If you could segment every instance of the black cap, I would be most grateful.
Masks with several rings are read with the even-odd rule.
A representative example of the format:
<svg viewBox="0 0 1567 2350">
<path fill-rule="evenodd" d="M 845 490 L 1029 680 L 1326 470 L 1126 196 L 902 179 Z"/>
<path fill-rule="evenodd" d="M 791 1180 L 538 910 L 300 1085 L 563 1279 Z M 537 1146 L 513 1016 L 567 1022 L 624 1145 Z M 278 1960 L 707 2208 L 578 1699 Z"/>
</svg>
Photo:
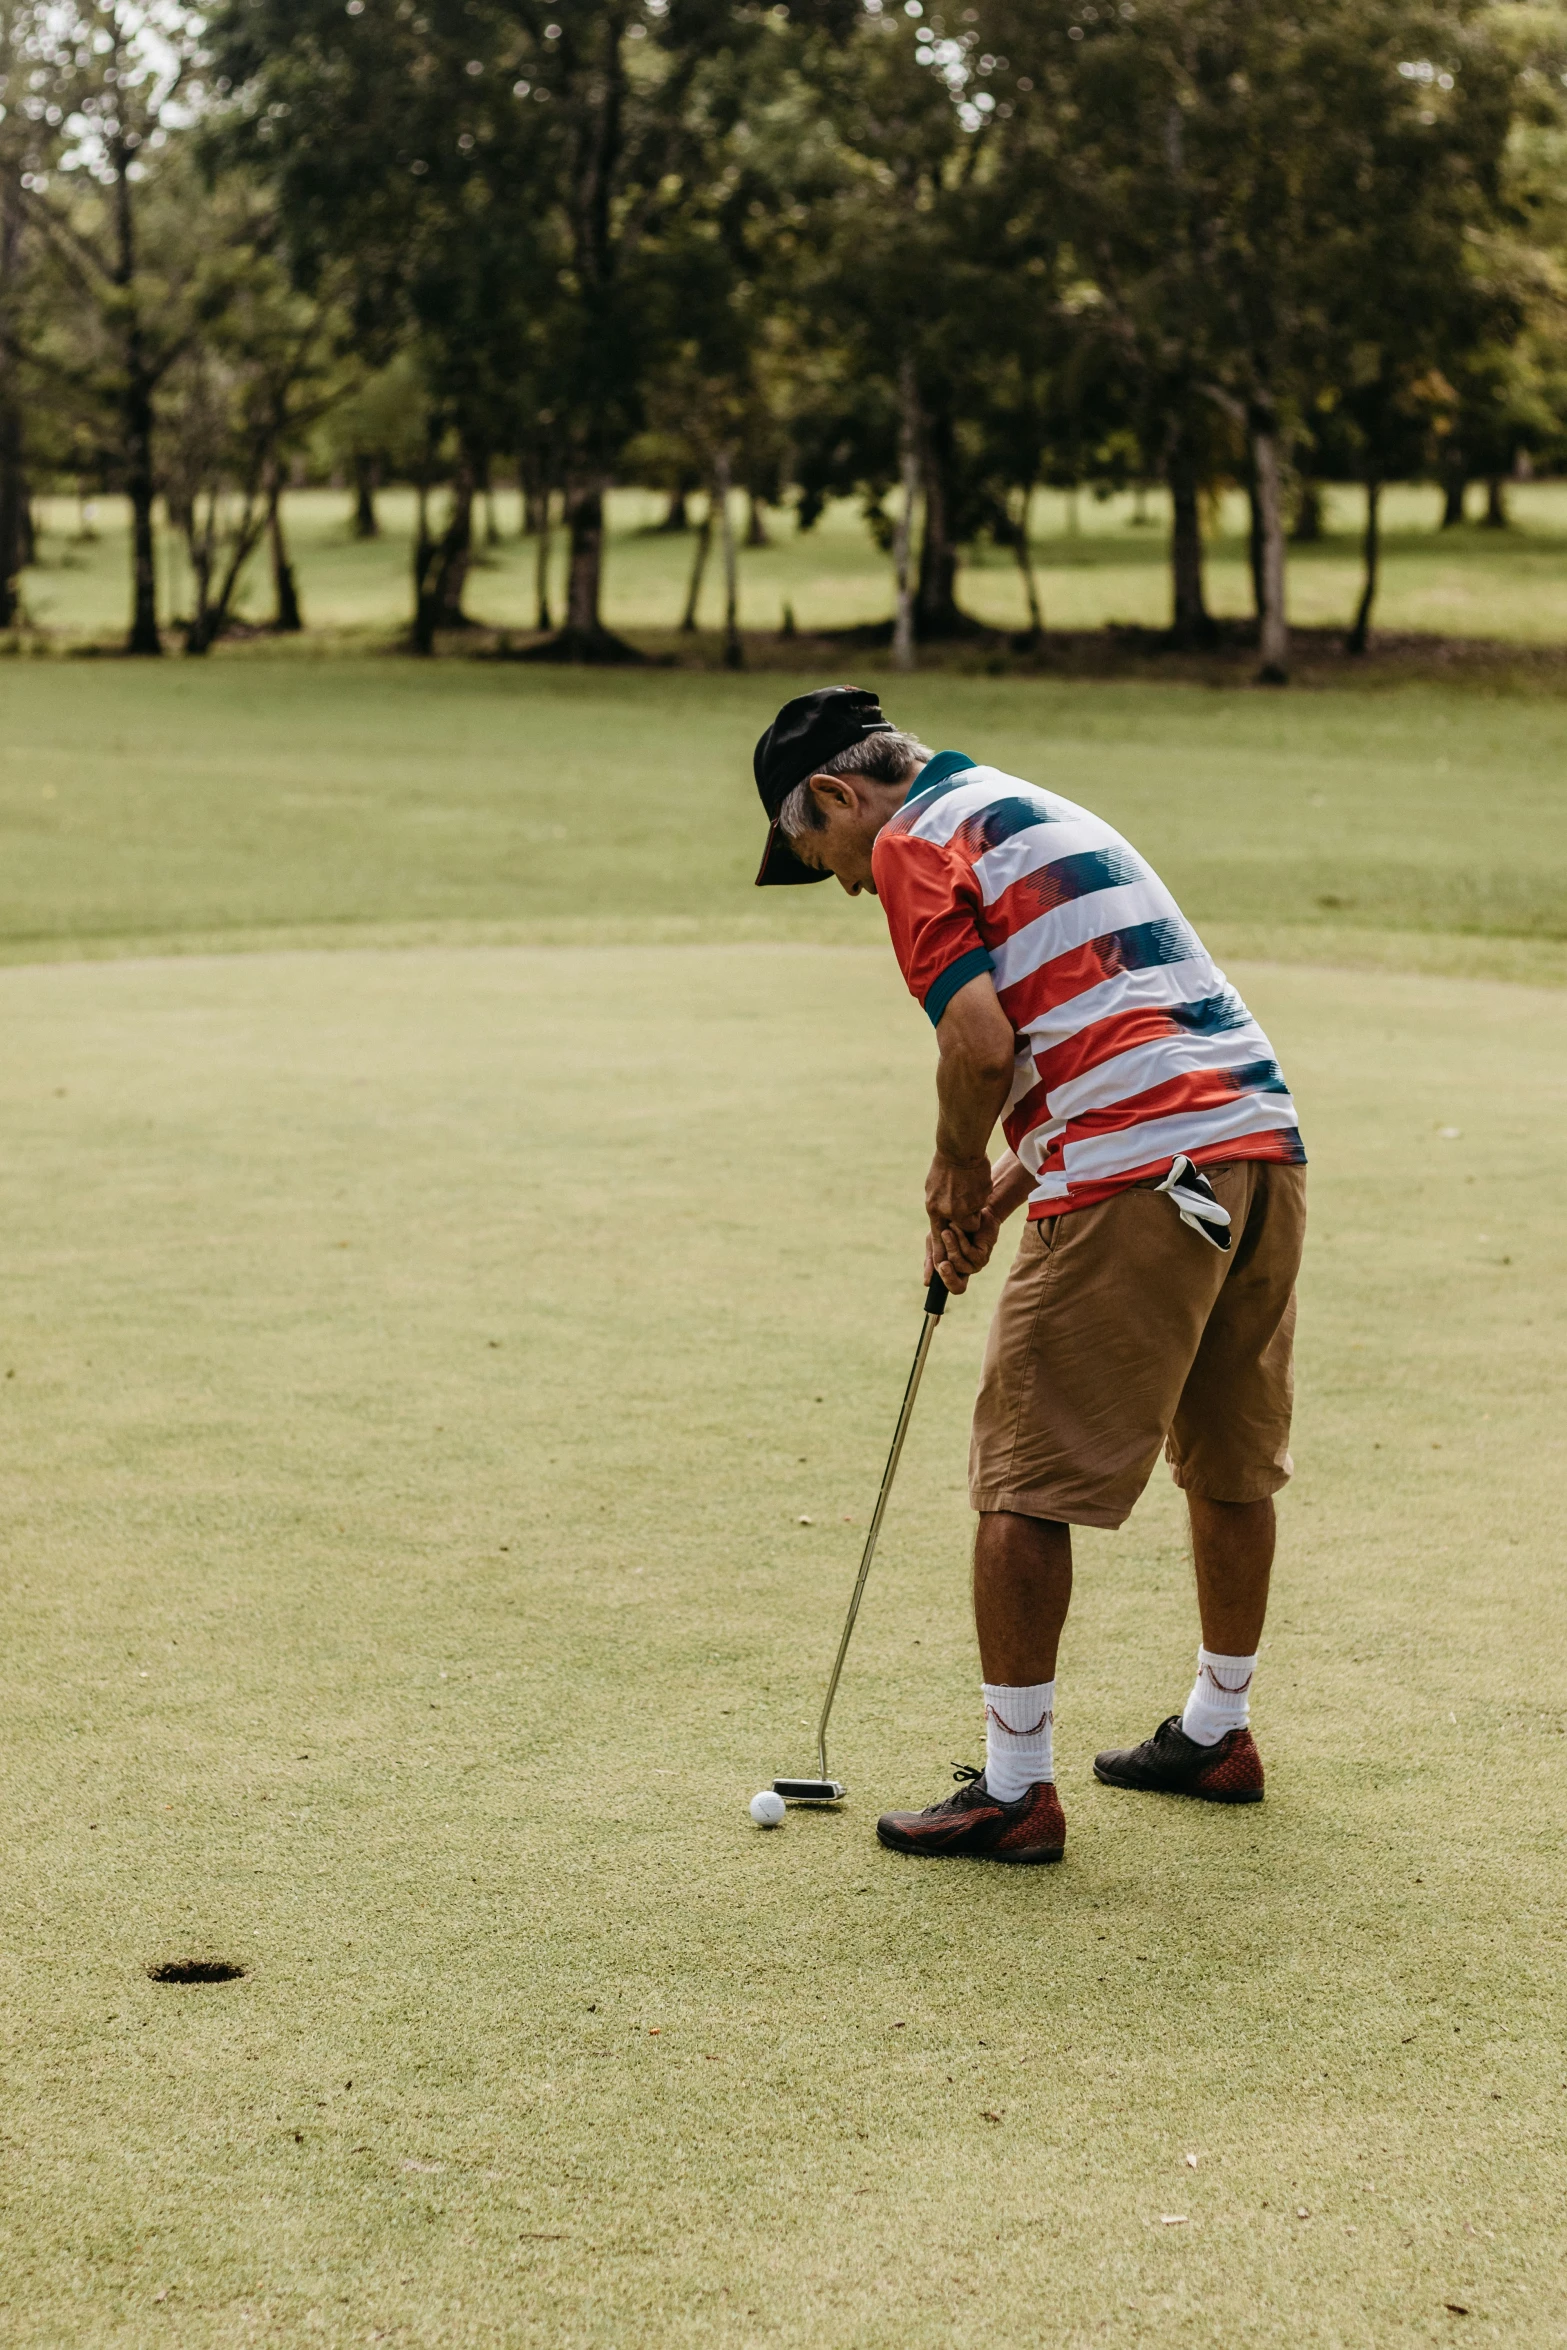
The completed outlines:
<svg viewBox="0 0 1567 2350">
<path fill-rule="evenodd" d="M 771 826 L 756 882 L 757 887 L 813 883 L 831 878 L 826 872 L 802 862 L 778 827 L 779 810 L 794 787 L 832 758 L 874 733 L 894 730 L 873 691 L 848 685 L 820 688 L 786 703 L 756 744 L 753 764 L 757 789 Z"/>
</svg>

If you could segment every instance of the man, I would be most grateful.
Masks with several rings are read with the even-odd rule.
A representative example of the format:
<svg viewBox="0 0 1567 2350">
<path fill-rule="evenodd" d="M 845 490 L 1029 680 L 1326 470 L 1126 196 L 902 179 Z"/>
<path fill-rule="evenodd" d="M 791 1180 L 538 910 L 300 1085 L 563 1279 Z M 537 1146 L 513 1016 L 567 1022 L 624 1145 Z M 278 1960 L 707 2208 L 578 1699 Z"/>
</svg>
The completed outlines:
<svg viewBox="0 0 1567 2350">
<path fill-rule="evenodd" d="M 958 1792 L 922 1812 L 883 1815 L 877 1834 L 897 1850 L 1039 1864 L 1061 1859 L 1066 1830 L 1052 1766 L 1056 1655 L 1072 1587 L 1071 1526 L 1119 1527 L 1164 1449 L 1188 1503 L 1201 1631 L 1196 1680 L 1184 1707 L 1138 1746 L 1097 1756 L 1096 1777 L 1113 1786 L 1235 1804 L 1261 1801 L 1265 1777 L 1248 1719 L 1275 1542 L 1273 1494 L 1288 1480 L 1294 1290 L 1305 1223 L 1304 1153 L 1293 1104 L 1266 1038 L 1148 865 L 1107 825 L 1070 801 L 950 750 L 937 755 L 890 723 L 870 691 L 837 686 L 790 701 L 756 745 L 755 779 L 770 825 L 758 886 L 838 882 L 880 898 L 902 973 L 937 1029 L 937 1142 L 926 1184 L 927 1264 L 956 1292 L 989 1260 L 1002 1222 L 1026 1203 L 1025 1233 L 993 1318 L 973 1423 L 969 1493 L 979 1516 L 972 1572 L 987 1731 L 984 1772 L 960 1769 Z M 987 1150 L 998 1119 L 1008 1147 L 992 1165 Z"/>
</svg>

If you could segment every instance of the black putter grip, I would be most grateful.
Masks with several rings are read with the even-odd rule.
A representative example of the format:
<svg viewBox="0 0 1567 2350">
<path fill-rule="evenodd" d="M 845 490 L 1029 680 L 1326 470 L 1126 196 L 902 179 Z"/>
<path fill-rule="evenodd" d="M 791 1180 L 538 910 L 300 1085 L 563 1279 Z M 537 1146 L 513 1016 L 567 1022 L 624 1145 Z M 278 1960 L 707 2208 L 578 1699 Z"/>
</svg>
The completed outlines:
<svg viewBox="0 0 1567 2350">
<path fill-rule="evenodd" d="M 932 1276 L 925 1303 L 924 1311 L 927 1315 L 939 1318 L 944 1310 L 949 1293 L 939 1271 Z"/>
</svg>

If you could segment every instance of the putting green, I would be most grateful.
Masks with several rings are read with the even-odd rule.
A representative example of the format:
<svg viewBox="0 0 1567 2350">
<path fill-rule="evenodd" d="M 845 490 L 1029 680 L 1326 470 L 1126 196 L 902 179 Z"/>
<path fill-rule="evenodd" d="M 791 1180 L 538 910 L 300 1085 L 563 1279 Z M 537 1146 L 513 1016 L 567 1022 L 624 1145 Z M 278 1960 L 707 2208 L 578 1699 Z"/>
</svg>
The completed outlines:
<svg viewBox="0 0 1567 2350">
<path fill-rule="evenodd" d="M 834 1752 L 851 1804 L 761 1835 L 743 1806 L 764 1778 L 810 1764 L 810 1728 L 914 1335 L 931 1041 L 882 949 L 725 945 L 339 952 L 5 970 L 3 1483 L 9 1528 L 6 2041 L 0 2312 L 15 2345 L 388 2341 L 427 2345 L 1288 2345 L 1563 2339 L 1563 1646 L 1559 1593 L 1567 1005 L 1560 993 L 1400 975 L 1238 968 L 1300 1097 L 1314 1164 L 1297 1460 L 1258 1704 L 1270 1799 L 1242 1816 L 1110 1794 L 1087 1775 L 1096 1744 L 1145 1732 L 1184 1690 L 1194 1632 L 1174 1496 L 1162 1480 L 1120 1537 L 1085 1537 L 1058 1715 L 1068 1862 L 1038 1875 L 894 1860 L 873 1843 L 878 1805 L 929 1798 L 980 1735 L 964 1592 L 966 1416 L 994 1275 L 944 1323 L 841 1699 Z M 155 1987 L 145 1968 L 191 1955 L 242 1963 L 231 1985 Z"/>
</svg>

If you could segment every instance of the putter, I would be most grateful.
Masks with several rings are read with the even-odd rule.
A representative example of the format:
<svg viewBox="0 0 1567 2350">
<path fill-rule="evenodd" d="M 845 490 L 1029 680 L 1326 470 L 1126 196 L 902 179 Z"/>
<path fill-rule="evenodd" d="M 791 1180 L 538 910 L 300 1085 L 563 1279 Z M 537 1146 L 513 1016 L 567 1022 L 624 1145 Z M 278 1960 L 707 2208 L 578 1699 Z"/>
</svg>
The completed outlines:
<svg viewBox="0 0 1567 2350">
<path fill-rule="evenodd" d="M 772 1789 L 788 1803 L 828 1805 L 843 1801 L 848 1789 L 828 1775 L 826 1738 L 829 1719 L 875 1550 L 884 1515 L 934 1332 L 946 1305 L 948 1292 L 939 1272 L 933 1273 L 925 1302 L 923 1324 L 823 1704 L 817 1731 L 817 1757 L 820 1775 L 815 1778 L 777 1778 Z"/>
</svg>

